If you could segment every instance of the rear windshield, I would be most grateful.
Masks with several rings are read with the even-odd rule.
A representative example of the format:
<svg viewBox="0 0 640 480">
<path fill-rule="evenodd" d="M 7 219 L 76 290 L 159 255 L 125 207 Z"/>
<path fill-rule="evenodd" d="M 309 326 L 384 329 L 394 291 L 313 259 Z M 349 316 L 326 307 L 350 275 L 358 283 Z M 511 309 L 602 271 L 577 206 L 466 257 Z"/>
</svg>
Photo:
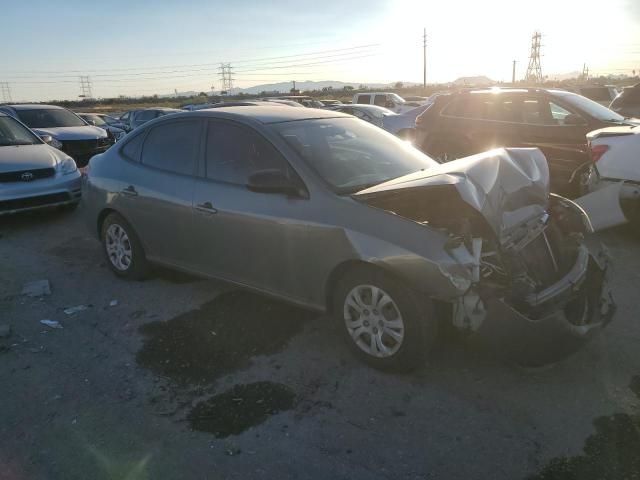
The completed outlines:
<svg viewBox="0 0 640 480">
<path fill-rule="evenodd" d="M 69 127 L 86 126 L 86 123 L 75 114 L 65 109 L 34 109 L 32 110 L 19 110 L 17 113 L 20 120 L 31 128 L 44 128 Z"/>
</svg>

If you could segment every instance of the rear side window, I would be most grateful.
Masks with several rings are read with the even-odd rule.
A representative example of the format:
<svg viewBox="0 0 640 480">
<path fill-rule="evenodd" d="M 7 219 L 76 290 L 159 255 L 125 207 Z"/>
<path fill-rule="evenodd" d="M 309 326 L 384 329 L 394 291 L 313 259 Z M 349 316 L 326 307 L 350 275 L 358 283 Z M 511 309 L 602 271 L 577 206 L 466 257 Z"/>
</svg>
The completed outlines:
<svg viewBox="0 0 640 480">
<path fill-rule="evenodd" d="M 124 156 L 130 160 L 137 162 L 141 161 L 140 160 L 140 155 L 144 138 L 145 136 L 143 132 L 131 139 L 122 147 L 121 151 Z"/>
<path fill-rule="evenodd" d="M 357 99 L 357 103 L 362 104 L 370 104 L 371 99 L 371 95 L 359 95 Z"/>
<path fill-rule="evenodd" d="M 139 112 L 136 116 L 136 120 L 145 121 L 151 120 L 157 117 L 157 112 L 154 110 L 147 110 L 145 111 Z"/>
<path fill-rule="evenodd" d="M 167 171 L 187 175 L 193 174 L 198 154 L 201 137 L 201 122 L 197 120 L 189 120 L 176 122 L 164 123 L 153 128 L 146 136 L 142 150 L 142 164 Z"/>
<path fill-rule="evenodd" d="M 443 115 L 471 119 L 486 119 L 490 117 L 488 113 L 493 102 L 485 96 L 475 95 L 468 94 L 470 95 L 464 95 L 454 100 L 446 106 L 442 113 Z"/>
<path fill-rule="evenodd" d="M 226 122 L 213 121 L 209 123 L 206 148 L 206 177 L 210 179 L 240 185 L 247 185 L 250 176 L 260 170 L 273 169 L 281 170 L 284 174 L 289 174 L 288 164 L 279 152 L 265 139 L 255 131 Z"/>
</svg>

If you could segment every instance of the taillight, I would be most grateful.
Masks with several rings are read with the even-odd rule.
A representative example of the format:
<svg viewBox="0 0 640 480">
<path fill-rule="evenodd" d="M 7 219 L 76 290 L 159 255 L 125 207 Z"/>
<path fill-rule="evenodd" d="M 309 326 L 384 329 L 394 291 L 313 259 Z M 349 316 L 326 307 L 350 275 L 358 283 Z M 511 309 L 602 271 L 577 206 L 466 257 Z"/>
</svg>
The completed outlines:
<svg viewBox="0 0 640 480">
<path fill-rule="evenodd" d="M 591 159 L 594 163 L 600 160 L 603 155 L 609 150 L 609 146 L 607 145 L 590 145 L 590 153 Z"/>
</svg>

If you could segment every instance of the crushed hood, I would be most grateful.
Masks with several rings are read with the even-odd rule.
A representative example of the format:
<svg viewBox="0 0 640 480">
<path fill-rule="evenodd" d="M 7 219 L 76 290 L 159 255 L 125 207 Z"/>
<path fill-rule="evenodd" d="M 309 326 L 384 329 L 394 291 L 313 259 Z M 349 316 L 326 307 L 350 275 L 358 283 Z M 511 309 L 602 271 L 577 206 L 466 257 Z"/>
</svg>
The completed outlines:
<svg viewBox="0 0 640 480">
<path fill-rule="evenodd" d="M 352 197 L 370 205 L 390 211 L 414 220 L 429 222 L 430 212 L 443 216 L 442 208 L 450 207 L 451 212 L 444 212 L 446 216 L 462 216 L 466 212 L 455 208 L 455 202 L 449 202 L 445 197 L 453 194 L 481 215 L 500 240 L 514 228 L 533 218 L 543 215 L 547 209 L 549 194 L 549 173 L 546 158 L 538 148 L 513 149 L 497 149 L 436 166 L 427 170 L 409 174 L 358 192 Z M 435 213 L 433 192 L 437 192 L 437 201 L 444 201 Z"/>
</svg>

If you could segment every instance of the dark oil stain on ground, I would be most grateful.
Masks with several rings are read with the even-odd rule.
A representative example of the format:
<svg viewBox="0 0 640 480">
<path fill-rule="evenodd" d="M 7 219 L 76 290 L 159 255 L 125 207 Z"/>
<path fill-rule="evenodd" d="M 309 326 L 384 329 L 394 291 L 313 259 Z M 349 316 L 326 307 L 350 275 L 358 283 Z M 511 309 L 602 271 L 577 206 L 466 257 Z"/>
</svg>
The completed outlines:
<svg viewBox="0 0 640 480">
<path fill-rule="evenodd" d="M 530 478 L 530 480 L 623 480 L 640 479 L 640 417 L 626 414 L 615 414 L 610 416 L 600 417 L 593 422 L 597 432 L 586 440 L 582 455 L 571 457 L 561 457 L 552 459 L 546 467 L 538 474 Z M 630 388 L 640 399 L 640 376 L 635 376 L 630 383 Z"/>
<path fill-rule="evenodd" d="M 58 257 L 66 261 L 76 263 L 97 263 L 102 261 L 102 252 L 100 244 L 90 237 L 80 237 L 76 236 L 47 250 L 48 254 Z"/>
<path fill-rule="evenodd" d="M 294 392 L 285 385 L 269 382 L 258 382 L 254 383 L 237 385 L 226 391 L 196 405 L 187 416 L 191 429 L 212 433 L 217 438 L 223 438 L 240 433 L 251 427 L 261 424 L 274 414 L 291 409 L 295 404 L 296 397 Z"/>
<path fill-rule="evenodd" d="M 194 310 L 185 313 L 165 322 L 154 322 L 143 325 L 140 330 L 146 337 L 142 348 L 136 356 L 139 364 L 181 384 L 192 383 L 209 383 L 223 375 L 248 365 L 251 358 L 256 355 L 275 353 L 283 348 L 290 339 L 300 331 L 305 321 L 313 317 L 313 313 L 253 294 L 237 291 L 224 294 Z"/>
</svg>

